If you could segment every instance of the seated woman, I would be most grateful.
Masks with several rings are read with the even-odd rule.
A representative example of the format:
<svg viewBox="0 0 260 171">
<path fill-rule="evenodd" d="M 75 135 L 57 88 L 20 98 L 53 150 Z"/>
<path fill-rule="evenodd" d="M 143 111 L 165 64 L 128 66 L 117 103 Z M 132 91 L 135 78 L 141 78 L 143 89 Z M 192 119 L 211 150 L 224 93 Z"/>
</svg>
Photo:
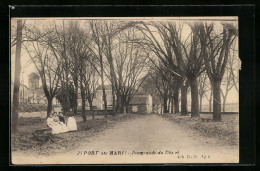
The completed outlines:
<svg viewBox="0 0 260 171">
<path fill-rule="evenodd" d="M 51 114 L 47 114 L 50 116 L 47 118 L 47 125 L 48 127 L 52 127 L 54 123 L 53 118 L 53 114 L 49 113 Z"/>
<path fill-rule="evenodd" d="M 70 115 L 69 119 L 68 117 L 67 125 L 68 131 L 76 131 L 77 129 L 77 125 L 74 115 Z"/>
<path fill-rule="evenodd" d="M 47 125 L 52 128 L 52 134 L 57 134 L 61 133 L 68 132 L 67 126 L 62 122 L 61 123 L 58 116 L 55 111 L 54 115 L 51 114 L 49 118 L 47 120 Z"/>
<path fill-rule="evenodd" d="M 58 123 L 57 118 L 54 118 L 56 117 L 52 115 L 54 114 L 50 114 L 50 115 L 47 119 L 47 124 L 51 129 L 52 127 L 52 134 L 56 134 L 60 133 L 60 129 L 59 122 Z"/>
<path fill-rule="evenodd" d="M 65 123 L 61 122 L 59 122 L 60 126 L 60 133 L 64 133 L 69 131 Z"/>
</svg>

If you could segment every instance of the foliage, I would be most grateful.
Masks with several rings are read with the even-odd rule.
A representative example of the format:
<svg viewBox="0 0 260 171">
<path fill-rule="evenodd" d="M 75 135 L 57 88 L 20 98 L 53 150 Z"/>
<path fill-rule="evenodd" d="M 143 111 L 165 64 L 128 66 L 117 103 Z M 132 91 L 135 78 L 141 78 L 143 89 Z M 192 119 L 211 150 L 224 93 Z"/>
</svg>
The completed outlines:
<svg viewBox="0 0 260 171">
<path fill-rule="evenodd" d="M 65 89 L 62 88 L 59 92 L 56 97 L 58 101 L 59 101 L 62 106 L 63 111 L 66 111 L 64 110 L 67 106 L 66 99 L 66 93 Z M 69 96 L 70 104 L 69 108 L 70 110 L 73 106 L 73 105 L 77 104 L 77 100 L 75 90 L 74 92 L 73 86 L 70 86 L 69 89 Z"/>
</svg>

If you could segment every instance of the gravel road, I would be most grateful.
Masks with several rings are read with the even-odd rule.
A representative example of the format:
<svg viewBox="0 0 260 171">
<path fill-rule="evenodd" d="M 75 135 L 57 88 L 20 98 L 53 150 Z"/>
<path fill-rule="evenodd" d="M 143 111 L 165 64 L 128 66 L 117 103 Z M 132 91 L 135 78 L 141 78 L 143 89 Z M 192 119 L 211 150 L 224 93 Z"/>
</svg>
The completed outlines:
<svg viewBox="0 0 260 171">
<path fill-rule="evenodd" d="M 102 164 L 133 163 L 238 163 L 238 147 L 226 146 L 217 142 L 217 140 L 212 138 L 202 137 L 192 130 L 188 130 L 177 124 L 157 115 L 143 115 L 143 116 L 127 121 L 116 124 L 103 131 L 99 132 L 97 136 L 90 138 L 86 137 L 82 139 L 81 145 L 72 150 L 65 153 L 49 156 L 33 156 L 27 155 L 25 156 L 21 153 L 13 153 L 12 160 L 14 164 L 24 163 L 47 164 Z"/>
</svg>

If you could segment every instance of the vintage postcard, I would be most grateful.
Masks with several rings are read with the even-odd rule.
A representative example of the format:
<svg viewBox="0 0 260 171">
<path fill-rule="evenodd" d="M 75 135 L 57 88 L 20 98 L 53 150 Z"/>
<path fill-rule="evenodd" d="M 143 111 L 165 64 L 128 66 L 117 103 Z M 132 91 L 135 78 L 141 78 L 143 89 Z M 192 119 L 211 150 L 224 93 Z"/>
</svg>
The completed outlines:
<svg viewBox="0 0 260 171">
<path fill-rule="evenodd" d="M 110 18 L 103 17 L 83 18 L 11 18 L 10 52 L 11 70 L 11 163 L 15 165 L 34 164 L 149 164 L 172 163 L 239 163 L 239 72 L 241 64 L 239 57 L 238 36 L 238 17 L 231 17 L 224 17 L 120 17 Z"/>
</svg>

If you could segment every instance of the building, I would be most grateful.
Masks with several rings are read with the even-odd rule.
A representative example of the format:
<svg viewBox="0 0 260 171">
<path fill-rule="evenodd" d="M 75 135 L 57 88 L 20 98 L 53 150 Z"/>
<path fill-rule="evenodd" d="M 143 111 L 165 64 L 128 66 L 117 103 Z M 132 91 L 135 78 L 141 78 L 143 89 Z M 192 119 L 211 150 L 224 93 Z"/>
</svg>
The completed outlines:
<svg viewBox="0 0 260 171">
<path fill-rule="evenodd" d="M 92 104 L 94 109 L 100 110 L 104 110 L 103 92 L 102 86 L 103 85 L 101 85 L 96 88 L 96 93 L 95 91 L 93 102 Z M 108 109 L 112 109 L 113 105 L 112 88 L 113 87 L 109 85 L 105 85 L 106 97 L 107 101 L 107 105 Z M 81 94 L 79 91 L 77 100 L 78 108 L 82 109 L 81 108 L 82 104 Z M 90 110 L 89 104 L 87 100 L 85 102 L 85 106 L 86 110 Z"/>
<path fill-rule="evenodd" d="M 152 97 L 149 93 L 141 92 L 139 92 L 135 94 L 130 101 L 129 106 L 130 112 L 133 113 L 148 114 L 152 113 L 153 110 Z"/>
<path fill-rule="evenodd" d="M 130 102 L 129 106 L 130 112 L 135 113 L 143 113 L 147 114 L 152 112 L 152 97 L 150 94 L 142 92 L 140 92 L 135 94 Z M 104 110 L 103 92 L 102 87 L 101 85 L 97 87 L 94 97 L 93 102 L 93 107 L 98 110 Z M 105 85 L 106 97 L 107 101 L 107 105 L 108 109 L 112 109 L 113 105 L 112 86 L 110 85 Z M 82 105 L 82 102 L 80 94 L 78 96 L 78 105 L 79 109 Z M 89 110 L 89 105 L 87 101 L 86 102 L 86 109 Z"/>
<path fill-rule="evenodd" d="M 32 73 L 28 75 L 28 79 L 29 89 L 35 89 L 39 87 L 39 83 L 40 79 L 39 75 L 33 72 L 34 73 Z"/>
<path fill-rule="evenodd" d="M 32 104 L 47 104 L 47 98 L 45 96 L 42 86 L 39 85 L 40 79 L 39 75 L 35 73 L 31 73 L 28 77 L 28 83 L 29 85 L 28 90 L 28 102 Z"/>
<path fill-rule="evenodd" d="M 93 102 L 93 106 L 96 106 L 97 109 L 104 110 L 103 92 L 102 86 L 103 85 L 101 85 L 97 87 Z M 112 109 L 113 105 L 112 87 L 111 85 L 110 85 L 105 85 L 105 89 L 107 102 L 107 107 L 108 109 Z"/>
</svg>

